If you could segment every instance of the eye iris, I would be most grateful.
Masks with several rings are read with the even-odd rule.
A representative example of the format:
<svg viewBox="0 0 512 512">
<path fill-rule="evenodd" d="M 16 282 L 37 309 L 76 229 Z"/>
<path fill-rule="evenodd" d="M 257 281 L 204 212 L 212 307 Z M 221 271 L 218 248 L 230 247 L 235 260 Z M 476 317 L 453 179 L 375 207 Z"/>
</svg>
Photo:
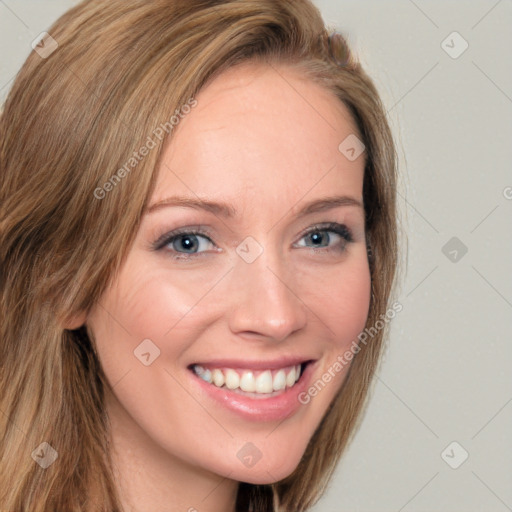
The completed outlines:
<svg viewBox="0 0 512 512">
<path fill-rule="evenodd" d="M 322 239 L 322 235 L 318 233 L 321 233 L 319 232 L 315 232 L 310 235 L 310 236 L 313 243 L 320 242 L 321 244 Z M 327 239 L 327 244 L 329 241 L 329 237 L 326 233 Z"/>
<path fill-rule="evenodd" d="M 182 242 L 180 245 L 182 246 L 177 248 L 179 249 L 183 249 L 188 250 L 193 249 L 197 249 L 197 239 L 194 235 L 181 235 L 176 239 L 177 241 L 181 240 Z M 194 241 L 193 239 L 195 239 L 195 243 Z M 196 247 L 192 247 L 195 245 Z"/>
</svg>

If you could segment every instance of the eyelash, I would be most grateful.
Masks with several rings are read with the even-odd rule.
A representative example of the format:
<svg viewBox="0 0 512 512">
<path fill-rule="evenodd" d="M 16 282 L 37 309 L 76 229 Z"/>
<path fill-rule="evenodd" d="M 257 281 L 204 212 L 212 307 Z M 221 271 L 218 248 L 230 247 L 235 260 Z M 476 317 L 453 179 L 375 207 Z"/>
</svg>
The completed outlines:
<svg viewBox="0 0 512 512">
<path fill-rule="evenodd" d="M 335 223 L 324 223 L 313 226 L 301 235 L 301 239 L 313 233 L 322 232 L 332 232 L 342 237 L 344 241 L 341 248 L 323 247 L 316 248 L 314 247 L 308 247 L 316 251 L 330 252 L 334 251 L 345 252 L 345 244 L 353 242 L 353 237 L 351 231 L 346 225 Z M 182 235 L 191 235 L 193 236 L 200 235 L 206 238 L 211 243 L 215 245 L 207 232 L 200 228 L 188 227 L 190 228 L 181 228 L 165 234 L 155 241 L 152 245 L 153 250 L 157 251 L 164 250 Z M 186 260 L 207 254 L 207 252 L 191 253 L 182 253 L 172 250 L 178 255 L 172 257 L 176 259 Z"/>
</svg>

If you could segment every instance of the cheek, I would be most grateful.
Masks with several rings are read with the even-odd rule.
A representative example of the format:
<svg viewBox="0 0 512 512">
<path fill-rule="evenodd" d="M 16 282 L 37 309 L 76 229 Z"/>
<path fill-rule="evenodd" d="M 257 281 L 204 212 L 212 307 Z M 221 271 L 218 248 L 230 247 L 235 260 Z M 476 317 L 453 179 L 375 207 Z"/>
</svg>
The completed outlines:
<svg viewBox="0 0 512 512">
<path fill-rule="evenodd" d="M 162 349 L 161 334 L 172 327 L 175 322 L 186 313 L 180 300 L 171 300 L 173 289 L 155 277 L 140 271 L 122 273 L 115 286 L 107 290 L 90 313 L 87 324 L 94 338 L 102 367 L 109 382 L 114 385 L 130 371 L 132 376 L 142 368 L 147 369 L 136 356 L 138 347 L 150 348 L 152 358 Z M 151 340 L 154 344 L 153 348 L 144 340 Z"/>
<path fill-rule="evenodd" d="M 333 308 L 332 314 L 335 319 L 337 318 L 336 327 L 336 332 L 339 333 L 339 340 L 344 343 L 353 341 L 364 328 L 368 317 L 371 293 L 371 280 L 368 265 L 363 263 L 350 271 L 344 278 L 341 289 L 331 307 Z"/>
<path fill-rule="evenodd" d="M 366 254 L 360 256 L 340 265 L 334 272 L 332 269 L 316 275 L 314 281 L 311 276 L 302 282 L 307 283 L 303 291 L 303 296 L 308 297 L 305 301 L 314 313 L 323 328 L 332 347 L 340 349 L 351 343 L 365 327 L 369 310 L 371 291 L 371 279 Z"/>
<path fill-rule="evenodd" d="M 100 330 L 104 324 L 109 325 L 109 336 L 115 332 L 120 334 L 126 344 L 129 339 L 138 343 L 147 338 L 160 342 L 172 331 L 174 340 L 181 327 L 181 321 L 189 314 L 204 292 L 205 282 L 196 282 L 189 276 L 185 283 L 175 279 L 170 279 L 168 273 L 162 270 L 146 268 L 142 265 L 132 266 L 132 270 L 127 269 L 120 276 L 115 287 L 103 296 L 99 303 L 105 308 L 100 308 L 97 324 Z"/>
</svg>

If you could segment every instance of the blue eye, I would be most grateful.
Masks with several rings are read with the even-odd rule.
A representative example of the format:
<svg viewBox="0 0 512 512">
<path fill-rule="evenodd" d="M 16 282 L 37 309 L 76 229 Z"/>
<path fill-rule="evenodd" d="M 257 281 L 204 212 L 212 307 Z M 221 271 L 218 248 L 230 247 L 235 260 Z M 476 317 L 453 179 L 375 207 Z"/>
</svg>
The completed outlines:
<svg viewBox="0 0 512 512">
<path fill-rule="evenodd" d="M 182 228 L 166 234 L 159 238 L 153 245 L 153 250 L 165 250 L 176 254 L 173 258 L 180 259 L 187 259 L 204 254 L 207 249 L 209 244 L 216 247 L 214 243 L 204 231 L 200 229 L 190 228 Z M 308 247 L 317 250 L 326 252 L 335 251 L 342 252 L 346 249 L 346 244 L 352 242 L 353 238 L 350 230 L 344 225 L 336 223 L 327 223 L 313 226 L 306 232 L 302 234 L 301 239 L 311 240 L 314 245 L 297 245 L 297 247 Z M 332 239 L 336 240 L 336 237 L 340 239 L 337 244 L 332 244 Z M 328 233 L 334 233 L 334 237 Z"/>
<path fill-rule="evenodd" d="M 203 253 L 198 249 L 204 249 L 209 243 L 214 245 L 210 238 L 205 233 L 200 230 L 190 229 L 184 229 L 182 230 L 177 230 L 167 234 L 159 241 L 155 243 L 155 249 L 165 249 L 178 254 L 177 258 L 186 258 L 190 256 L 194 256 Z M 202 243 L 200 239 L 208 241 Z"/>
<path fill-rule="evenodd" d="M 308 236 L 314 245 L 309 247 L 322 249 L 326 248 L 328 251 L 333 250 L 344 251 L 346 244 L 352 242 L 353 238 L 350 230 L 344 225 L 336 223 L 327 223 L 329 224 L 318 225 L 313 227 L 303 234 L 303 238 Z M 322 238 L 321 233 L 334 233 L 335 237 L 342 238 L 337 244 L 330 247 L 323 246 L 319 246 L 318 242 L 324 241 L 328 246 L 332 236 L 327 235 Z"/>
</svg>

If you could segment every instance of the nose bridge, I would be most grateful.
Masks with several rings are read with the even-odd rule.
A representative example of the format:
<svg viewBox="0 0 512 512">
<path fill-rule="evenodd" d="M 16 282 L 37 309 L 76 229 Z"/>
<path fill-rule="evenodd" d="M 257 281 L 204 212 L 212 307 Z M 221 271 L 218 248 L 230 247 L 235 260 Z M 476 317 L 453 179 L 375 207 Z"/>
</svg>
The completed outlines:
<svg viewBox="0 0 512 512">
<path fill-rule="evenodd" d="M 235 292 L 232 297 L 233 312 L 230 318 L 231 328 L 234 332 L 246 331 L 260 334 L 262 336 L 279 340 L 283 339 L 304 325 L 306 318 L 305 306 L 294 290 L 296 288 L 292 269 L 286 267 L 283 258 L 280 247 L 270 242 L 271 237 L 266 236 L 264 242 L 258 241 L 251 237 L 247 237 L 236 249 L 235 267 L 232 276 Z"/>
</svg>

